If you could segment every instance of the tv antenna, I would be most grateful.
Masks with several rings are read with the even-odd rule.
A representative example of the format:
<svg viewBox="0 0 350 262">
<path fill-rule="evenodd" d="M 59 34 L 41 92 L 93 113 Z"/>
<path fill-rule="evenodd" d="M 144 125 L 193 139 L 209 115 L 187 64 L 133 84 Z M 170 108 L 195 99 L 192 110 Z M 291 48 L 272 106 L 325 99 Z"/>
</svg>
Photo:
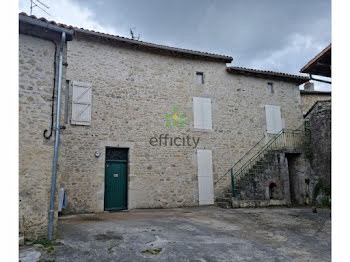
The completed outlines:
<svg viewBox="0 0 350 262">
<path fill-rule="evenodd" d="M 50 8 L 48 5 L 39 0 L 34 0 L 36 1 L 30 0 L 30 14 L 31 16 L 33 12 L 33 8 L 37 7 L 47 14 L 47 15 L 51 16 L 46 10 Z"/>
<path fill-rule="evenodd" d="M 136 28 L 130 28 L 130 34 L 132 39 L 135 40 L 139 40 L 140 39 L 140 35 L 139 33 L 137 37 L 136 38 L 134 31 Z"/>
</svg>

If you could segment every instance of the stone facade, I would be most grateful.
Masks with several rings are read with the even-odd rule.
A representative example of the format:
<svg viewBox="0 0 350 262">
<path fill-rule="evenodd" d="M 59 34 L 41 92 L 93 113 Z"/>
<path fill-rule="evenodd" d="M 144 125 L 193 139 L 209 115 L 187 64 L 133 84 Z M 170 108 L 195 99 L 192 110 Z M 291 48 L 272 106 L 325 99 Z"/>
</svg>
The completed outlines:
<svg viewBox="0 0 350 262">
<path fill-rule="evenodd" d="M 247 175 L 238 181 L 237 186 L 243 188 L 237 192 L 236 199 L 243 200 L 268 200 L 272 199 L 277 200 L 284 200 L 286 197 L 289 201 L 289 193 L 288 162 L 286 158 L 284 153 L 278 153 L 274 159 L 268 165 L 261 174 L 254 176 Z"/>
<path fill-rule="evenodd" d="M 325 196 L 330 193 L 331 179 L 331 101 L 320 101 L 315 105 L 313 109 L 307 117 L 309 121 L 311 137 L 311 155 L 310 155 L 312 171 L 310 179 L 310 196 L 314 197 L 313 191 L 315 187 L 319 182 L 322 186 L 320 194 L 321 195 Z"/>
<path fill-rule="evenodd" d="M 67 190 L 67 206 L 65 213 L 103 212 L 105 147 L 126 147 L 130 149 L 129 154 L 128 208 L 150 208 L 188 206 L 198 205 L 198 187 L 196 150 L 192 147 L 179 147 L 151 146 L 149 142 L 151 137 L 167 134 L 172 137 L 184 134 L 193 137 L 200 137 L 198 148 L 211 149 L 213 153 L 213 169 L 214 181 L 222 174 L 265 134 L 266 128 L 264 108 L 266 104 L 280 105 L 285 128 L 295 128 L 301 125 L 302 117 L 299 91 L 297 84 L 281 81 L 274 81 L 275 93 L 270 95 L 266 87 L 271 80 L 252 77 L 234 75 L 227 73 L 225 63 L 163 55 L 129 48 L 120 44 L 89 38 L 78 34 L 73 41 L 68 43 L 68 66 L 67 79 L 92 83 L 92 117 L 91 126 L 75 126 L 69 124 L 62 134 L 62 144 L 60 168 L 63 177 L 61 186 Z M 193 97 L 211 97 L 212 109 L 213 129 L 209 131 L 197 130 L 193 128 Z M 165 116 L 175 105 L 185 116 L 186 127 L 165 127 Z M 215 187 L 216 194 L 231 184 L 228 176 Z M 204 85 L 196 84 L 196 72 L 204 72 Z M 99 159 L 94 156 L 95 150 L 101 152 Z"/>
<path fill-rule="evenodd" d="M 214 182 L 225 172 L 266 133 L 265 105 L 280 105 L 283 127 L 291 129 L 299 127 L 303 121 L 298 84 L 286 81 L 231 74 L 227 72 L 225 62 L 171 55 L 128 46 L 119 42 L 90 37 L 76 32 L 73 41 L 68 42 L 64 62 L 68 62 L 68 68 L 64 72 L 63 82 L 81 81 L 92 85 L 91 124 L 84 126 L 71 124 L 72 90 L 70 85 L 63 86 L 61 121 L 67 128 L 61 131 L 59 156 L 57 188 L 64 188 L 67 193 L 65 214 L 104 212 L 105 147 L 129 148 L 128 173 L 128 209 L 139 208 L 160 208 L 198 205 L 198 171 L 196 149 L 212 149 Z M 20 103 L 20 218 L 24 218 L 23 225 L 26 239 L 42 238 L 46 236 L 47 228 L 52 165 L 54 135 L 49 141 L 43 138 L 43 130 L 50 128 L 54 46 L 50 41 L 21 34 L 19 63 Z M 193 97 L 211 98 L 212 130 L 194 129 L 193 112 Z M 180 136 L 200 138 L 198 146 L 151 146 L 150 139 L 166 133 L 171 137 Z M 184 115 L 185 126 L 165 127 L 166 114 L 170 114 L 174 106 Z M 231 177 L 227 176 L 214 186 L 215 196 L 221 194 L 230 184 Z M 200 85 L 196 83 L 196 72 L 203 72 L 204 83 Z M 273 82 L 274 90 L 272 94 L 268 92 L 267 84 Z M 94 156 L 96 151 L 102 154 L 98 157 Z"/>
<path fill-rule="evenodd" d="M 324 101 L 331 100 L 331 92 L 327 92 L 311 91 L 309 92 L 301 90 L 301 96 L 302 108 L 303 114 L 306 114 L 317 101 Z"/>
<path fill-rule="evenodd" d="M 53 80 L 54 76 L 54 56 L 55 48 L 54 41 L 59 47 L 60 39 L 56 39 L 48 33 L 44 37 L 53 39 L 52 41 L 30 35 L 20 34 L 19 37 L 19 212 L 20 230 L 24 235 L 25 239 L 29 240 L 47 237 L 48 223 L 48 217 L 50 198 L 51 180 L 53 156 L 54 134 L 50 140 L 46 140 L 43 136 L 43 131 L 46 129 L 50 130 Z M 57 218 L 57 211 L 54 216 Z M 57 227 L 55 222 L 54 229 Z M 59 182 L 60 176 L 57 177 Z"/>
</svg>

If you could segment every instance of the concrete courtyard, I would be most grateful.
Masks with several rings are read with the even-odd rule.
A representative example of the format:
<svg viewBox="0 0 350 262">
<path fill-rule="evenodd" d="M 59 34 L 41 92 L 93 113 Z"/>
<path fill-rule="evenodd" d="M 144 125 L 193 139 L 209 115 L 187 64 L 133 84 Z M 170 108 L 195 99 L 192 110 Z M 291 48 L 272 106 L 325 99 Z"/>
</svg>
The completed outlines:
<svg viewBox="0 0 350 262">
<path fill-rule="evenodd" d="M 147 209 L 122 212 L 70 216 L 60 217 L 59 222 L 57 240 L 50 245 L 22 246 L 20 250 L 20 261 L 26 261 L 192 261 L 331 261 L 331 223 L 329 210 L 318 210 L 318 213 L 312 213 L 311 208 L 287 208 L 225 209 L 209 206 L 203 207 L 164 209 Z"/>
</svg>

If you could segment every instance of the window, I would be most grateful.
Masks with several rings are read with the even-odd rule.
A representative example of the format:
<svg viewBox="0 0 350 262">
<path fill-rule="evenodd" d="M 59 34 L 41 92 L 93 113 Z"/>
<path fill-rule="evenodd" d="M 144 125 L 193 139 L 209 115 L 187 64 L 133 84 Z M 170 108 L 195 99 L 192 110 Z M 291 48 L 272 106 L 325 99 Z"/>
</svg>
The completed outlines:
<svg viewBox="0 0 350 262">
<path fill-rule="evenodd" d="M 267 84 L 268 92 L 269 94 L 273 94 L 274 92 L 273 85 L 274 84 L 270 82 Z"/>
<path fill-rule="evenodd" d="M 210 98 L 206 98 L 194 97 L 193 100 L 194 121 L 194 128 L 211 130 L 212 128 L 212 119 L 211 104 L 211 100 Z"/>
<path fill-rule="evenodd" d="M 200 85 L 204 83 L 203 76 L 203 72 L 196 72 L 196 80 L 197 84 L 201 84 Z"/>
<path fill-rule="evenodd" d="M 280 106 L 270 105 L 265 105 L 266 119 L 267 133 L 276 134 L 282 129 L 282 122 L 281 115 Z"/>
<path fill-rule="evenodd" d="M 91 84 L 82 82 L 72 81 L 72 114 L 71 123 L 77 125 L 91 125 L 91 104 L 92 88 Z"/>
</svg>

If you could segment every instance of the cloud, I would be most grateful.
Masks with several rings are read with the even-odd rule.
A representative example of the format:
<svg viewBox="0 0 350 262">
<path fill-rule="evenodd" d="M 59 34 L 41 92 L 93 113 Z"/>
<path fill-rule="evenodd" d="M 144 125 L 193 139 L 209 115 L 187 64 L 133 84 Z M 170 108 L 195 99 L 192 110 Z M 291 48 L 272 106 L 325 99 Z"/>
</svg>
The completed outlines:
<svg viewBox="0 0 350 262">
<path fill-rule="evenodd" d="M 49 11 L 53 16 L 48 18 L 64 23 L 108 33 L 129 37 L 129 28 L 135 28 L 136 35 L 140 34 L 141 40 L 161 44 L 221 54 L 233 56 L 233 65 L 298 74 L 300 69 L 331 42 L 331 0 L 296 0 L 290 1 L 262 0 L 215 0 L 178 0 L 174 1 L 166 0 L 108 0 L 43 0 L 51 6 Z M 24 10 L 29 13 L 29 0 L 20 0 L 20 10 Z M 48 17 L 45 13 L 36 8 L 34 15 Z M 315 88 L 326 88 L 317 82 Z"/>
<path fill-rule="evenodd" d="M 39 17 L 44 17 L 49 20 L 53 20 L 57 22 L 93 30 L 113 34 L 117 34 L 117 28 L 114 26 L 108 25 L 108 23 L 102 23 L 98 21 L 97 16 L 91 9 L 85 6 L 81 6 L 76 2 L 72 0 L 68 0 L 50 1 L 41 1 L 51 8 L 45 10 L 52 16 L 48 16 L 44 11 L 37 7 L 33 7 L 33 14 Z M 19 10 L 30 14 L 30 1 L 19 0 Z"/>
</svg>

